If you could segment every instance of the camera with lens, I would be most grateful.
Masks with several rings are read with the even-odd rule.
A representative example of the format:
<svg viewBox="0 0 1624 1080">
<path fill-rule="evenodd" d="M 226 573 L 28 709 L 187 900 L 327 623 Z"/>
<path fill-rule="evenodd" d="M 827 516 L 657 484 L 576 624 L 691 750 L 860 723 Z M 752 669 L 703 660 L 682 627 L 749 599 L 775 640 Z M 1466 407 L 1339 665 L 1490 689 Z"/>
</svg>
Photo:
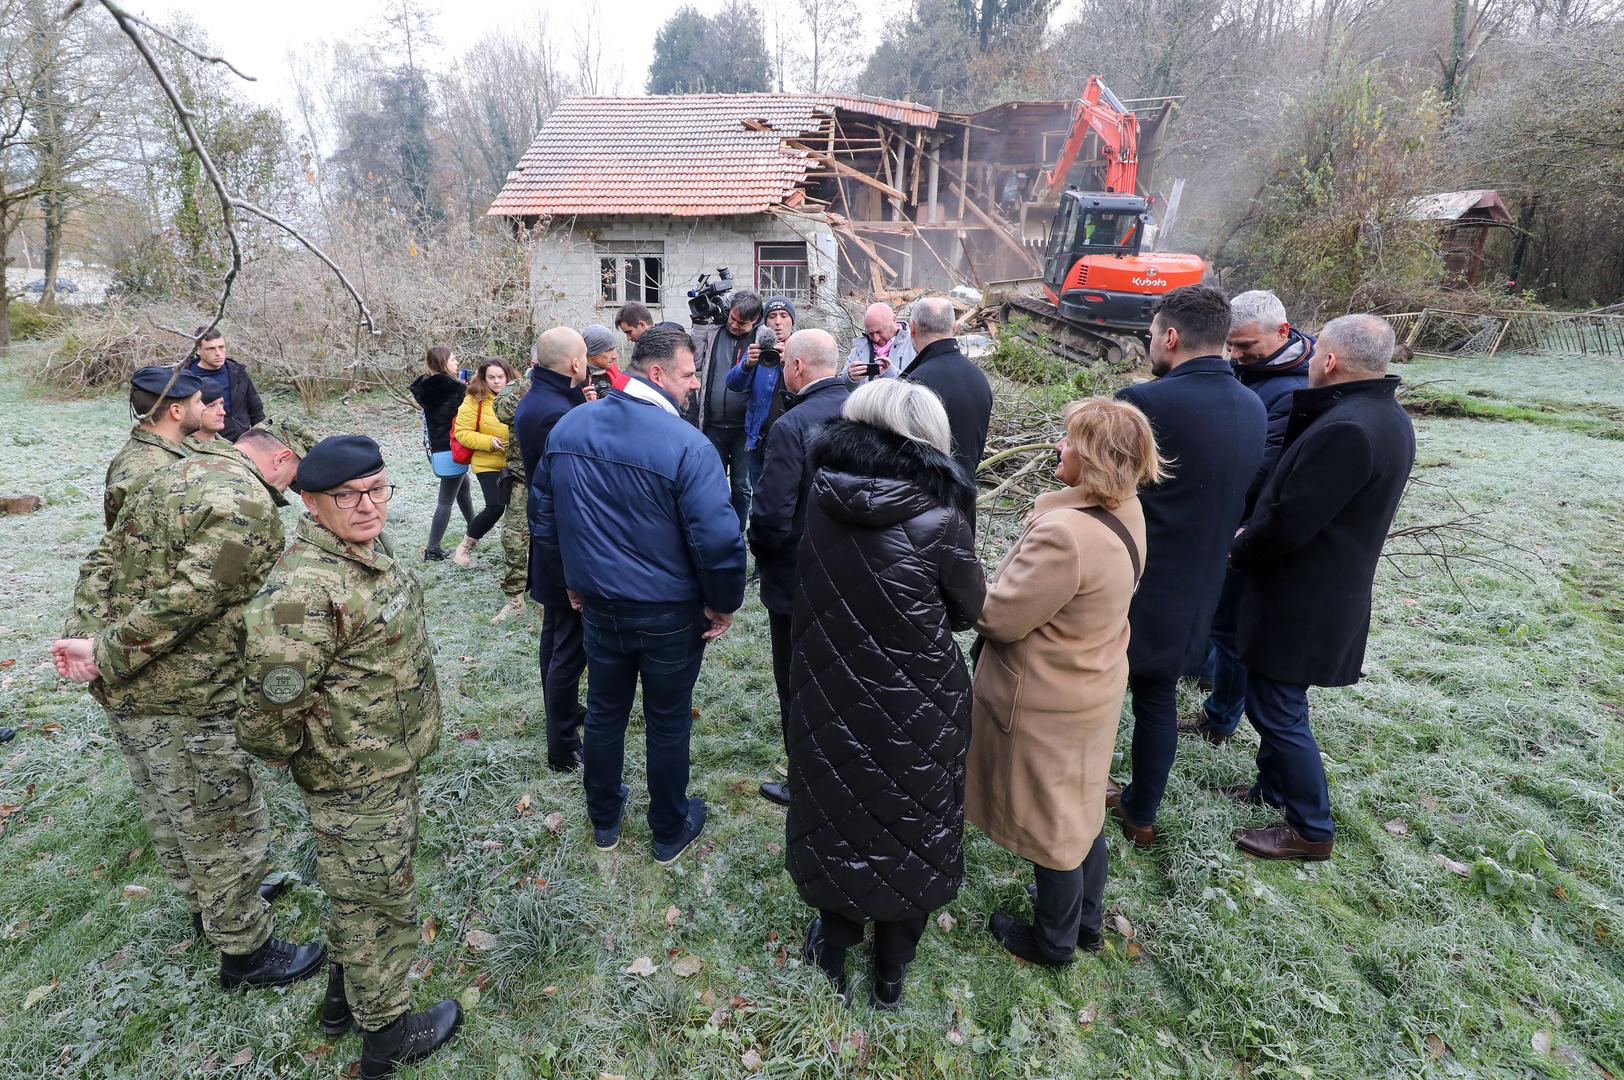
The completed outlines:
<svg viewBox="0 0 1624 1080">
<path fill-rule="evenodd" d="M 592 386 L 599 399 L 606 397 L 612 390 L 612 383 L 607 372 L 601 370 L 593 369 L 589 379 Z"/>
<path fill-rule="evenodd" d="M 699 274 L 697 287 L 688 291 L 690 318 L 693 325 L 721 324 L 726 318 L 729 305 L 723 296 L 734 287 L 730 269 L 720 266 L 717 271 L 717 280 L 712 281 L 709 274 Z"/>
<path fill-rule="evenodd" d="M 769 326 L 762 325 L 757 328 L 755 343 L 758 348 L 758 363 L 764 367 L 776 367 L 781 365 L 783 359 L 776 333 Z"/>
</svg>

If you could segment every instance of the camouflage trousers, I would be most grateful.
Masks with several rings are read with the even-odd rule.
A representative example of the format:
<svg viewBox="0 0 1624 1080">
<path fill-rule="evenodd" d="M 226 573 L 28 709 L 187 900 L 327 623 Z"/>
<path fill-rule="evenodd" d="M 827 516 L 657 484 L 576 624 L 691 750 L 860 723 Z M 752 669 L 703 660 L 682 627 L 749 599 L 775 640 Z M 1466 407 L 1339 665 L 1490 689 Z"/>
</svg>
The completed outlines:
<svg viewBox="0 0 1624 1080">
<path fill-rule="evenodd" d="M 346 995 L 360 1028 L 378 1031 L 409 1009 L 408 972 L 415 958 L 420 933 L 415 904 L 413 862 L 417 840 L 418 791 L 415 773 L 343 791 L 304 793 L 316 843 L 316 873 L 329 904 L 322 924 L 332 961 L 344 965 Z"/>
<path fill-rule="evenodd" d="M 233 719 L 109 712 L 110 727 L 124 754 L 157 857 L 192 911 L 201 914 L 208 941 L 226 954 L 241 955 L 255 951 L 271 934 L 273 915 L 257 890 L 267 872 L 270 837 L 268 809 L 251 773 L 251 757 L 237 746 Z"/>
<path fill-rule="evenodd" d="M 513 483 L 509 500 L 501 525 L 501 543 L 504 555 L 503 593 L 508 597 L 522 596 L 527 590 L 530 536 L 527 510 L 528 486 L 521 478 Z"/>
</svg>

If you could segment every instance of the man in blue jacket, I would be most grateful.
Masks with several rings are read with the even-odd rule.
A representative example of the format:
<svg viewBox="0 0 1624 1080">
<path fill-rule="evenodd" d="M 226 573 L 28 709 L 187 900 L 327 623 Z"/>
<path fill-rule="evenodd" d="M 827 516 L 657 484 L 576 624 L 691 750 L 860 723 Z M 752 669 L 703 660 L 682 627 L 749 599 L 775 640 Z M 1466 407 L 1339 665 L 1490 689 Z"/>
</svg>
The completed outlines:
<svg viewBox="0 0 1624 1080">
<path fill-rule="evenodd" d="M 1232 368 L 1237 378 L 1262 401 L 1269 417 L 1262 464 L 1248 491 L 1245 514 L 1249 516 L 1257 495 L 1279 457 L 1294 391 L 1306 387 L 1316 340 L 1289 326 L 1284 306 L 1273 292 L 1254 289 L 1232 297 L 1228 347 Z M 1217 745 L 1228 741 L 1238 726 L 1243 713 L 1246 669 L 1236 654 L 1235 637 L 1241 586 L 1239 575 L 1227 573 L 1214 620 L 1202 677 L 1211 687 L 1200 718 L 1179 722 L 1179 731 L 1200 736 Z"/>
<path fill-rule="evenodd" d="M 530 544 L 528 586 L 532 598 L 544 608 L 538 655 L 545 711 L 548 764 L 555 771 L 570 772 L 580 767 L 580 732 L 586 715 L 579 696 L 579 680 L 586 665 L 580 616 L 569 603 L 562 578 L 548 574 L 539 553 L 539 544 Z M 531 488 L 526 510 L 532 537 L 537 536 L 539 496 L 534 488 L 540 459 L 553 428 L 566 413 L 586 401 L 582 388 L 588 379 L 587 346 L 582 335 L 567 327 L 555 327 L 543 333 L 533 347 L 532 386 L 516 407 L 514 420 L 526 482 Z"/>
<path fill-rule="evenodd" d="M 688 796 L 692 695 L 706 644 L 726 631 L 745 594 L 745 551 L 725 474 L 711 441 L 681 417 L 680 404 L 698 387 L 692 340 L 685 331 L 656 326 L 641 335 L 631 356 L 628 386 L 562 417 L 551 432 L 535 472 L 536 541 L 546 573 L 563 582 L 582 615 L 588 686 L 583 752 L 583 777 L 596 847 L 605 852 L 617 847 L 628 789 L 622 784 L 624 736 L 640 678 L 643 692 L 650 829 L 656 863 L 669 866 L 702 831 L 706 816 L 704 799 Z"/>
</svg>

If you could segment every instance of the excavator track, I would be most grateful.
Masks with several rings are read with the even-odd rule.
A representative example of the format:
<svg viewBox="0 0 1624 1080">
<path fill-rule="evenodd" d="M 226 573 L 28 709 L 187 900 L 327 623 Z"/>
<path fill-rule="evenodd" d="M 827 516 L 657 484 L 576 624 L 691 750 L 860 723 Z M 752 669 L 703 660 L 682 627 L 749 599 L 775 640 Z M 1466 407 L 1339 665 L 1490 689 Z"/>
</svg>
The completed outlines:
<svg viewBox="0 0 1624 1080">
<path fill-rule="evenodd" d="M 1061 319 L 1053 306 L 1040 299 L 1017 296 L 1005 300 L 1000 309 L 1000 322 L 1023 337 L 1073 362 L 1086 365 L 1103 362 L 1115 368 L 1126 370 L 1142 366 L 1147 356 L 1146 341 L 1133 333 L 1089 327 Z"/>
</svg>

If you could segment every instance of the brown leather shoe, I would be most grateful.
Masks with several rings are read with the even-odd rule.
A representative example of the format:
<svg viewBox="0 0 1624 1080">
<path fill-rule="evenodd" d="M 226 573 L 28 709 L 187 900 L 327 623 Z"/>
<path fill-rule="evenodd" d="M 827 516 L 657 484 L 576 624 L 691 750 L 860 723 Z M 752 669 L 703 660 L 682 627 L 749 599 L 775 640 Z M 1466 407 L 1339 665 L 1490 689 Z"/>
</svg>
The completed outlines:
<svg viewBox="0 0 1624 1080">
<path fill-rule="evenodd" d="M 1177 721 L 1178 734 L 1203 738 L 1214 746 L 1223 746 L 1230 741 L 1231 736 L 1216 732 L 1209 726 L 1204 718 L 1184 718 Z"/>
<path fill-rule="evenodd" d="M 1267 805 L 1259 795 L 1255 785 L 1242 784 L 1225 786 L 1217 789 L 1218 793 L 1227 800 L 1237 803 L 1253 806 L 1262 807 Z"/>
<path fill-rule="evenodd" d="M 1108 806 L 1113 799 L 1120 799 L 1123 789 L 1114 779 L 1108 776 L 1105 783 L 1105 792 Z"/>
<path fill-rule="evenodd" d="M 1149 848 L 1155 844 L 1157 837 L 1153 826 L 1139 824 L 1131 819 L 1121 807 L 1121 788 L 1108 780 L 1106 803 L 1108 810 L 1117 821 L 1124 836 L 1140 849 Z M 1114 787 L 1115 791 L 1109 790 Z"/>
<path fill-rule="evenodd" d="M 1240 829 L 1232 831 L 1232 838 L 1242 850 L 1259 858 L 1280 860 L 1287 859 L 1321 860 L 1328 859 L 1332 852 L 1333 840 L 1314 842 L 1305 839 L 1289 824 L 1279 823 L 1267 827 L 1251 829 Z"/>
</svg>

